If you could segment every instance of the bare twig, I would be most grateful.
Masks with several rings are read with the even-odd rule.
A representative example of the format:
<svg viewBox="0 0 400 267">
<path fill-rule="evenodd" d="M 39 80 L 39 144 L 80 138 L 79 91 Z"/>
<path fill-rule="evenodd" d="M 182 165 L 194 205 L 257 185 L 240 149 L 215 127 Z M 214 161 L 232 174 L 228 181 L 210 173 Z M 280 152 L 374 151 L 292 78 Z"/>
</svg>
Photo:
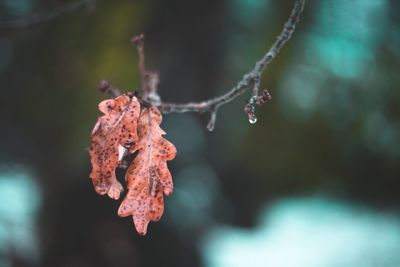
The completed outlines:
<svg viewBox="0 0 400 267">
<path fill-rule="evenodd" d="M 148 93 L 147 75 L 145 65 L 144 42 L 144 35 L 143 33 L 133 37 L 131 40 L 136 46 L 138 51 L 139 61 L 138 65 L 142 83 L 141 87 L 142 89 L 142 93 L 145 97 Z"/>
<path fill-rule="evenodd" d="M 230 90 L 222 95 L 218 96 L 214 98 L 199 102 L 179 103 L 167 103 L 162 101 L 157 91 L 159 76 L 157 72 L 146 71 L 144 62 L 145 58 L 144 53 L 144 35 L 140 34 L 132 38 L 132 42 L 136 44 L 139 56 L 139 70 L 142 82 L 142 88 L 141 99 L 144 103 L 156 106 L 164 113 L 177 112 L 175 113 L 196 112 L 201 113 L 210 112 L 210 119 L 207 125 L 207 129 L 211 131 L 214 129 L 218 110 L 221 106 L 230 102 L 243 93 L 251 89 L 252 94 L 250 98 L 247 102 L 244 109 L 248 116 L 250 123 L 255 123 L 257 120 L 255 113 L 255 109 L 256 105 L 263 105 L 266 101 L 271 99 L 271 96 L 266 88 L 260 95 L 259 91 L 261 76 L 265 69 L 273 60 L 283 46 L 290 38 L 295 29 L 305 4 L 305 0 L 296 0 L 288 20 L 285 24 L 281 33 L 275 42 L 261 60 L 256 63 L 254 68 L 249 72 Z M 108 84 L 107 90 L 110 88 Z"/>
<path fill-rule="evenodd" d="M 158 94 L 159 73 L 152 71 L 147 71 L 145 67 L 144 39 L 144 34 L 142 33 L 135 36 L 130 40 L 136 45 L 138 51 L 139 61 L 138 65 L 141 78 L 142 96 L 143 99 L 157 106 L 161 105 L 161 100 Z"/>
<path fill-rule="evenodd" d="M 95 6 L 95 0 L 77 0 L 61 7 L 55 9 L 48 13 L 44 14 L 39 14 L 33 15 L 29 17 L 8 21 L 0 21 L 0 29 L 22 29 L 36 26 L 43 23 L 49 22 L 60 16 L 75 10 L 85 5 L 87 6 L 89 11 L 93 10 Z"/>
<path fill-rule="evenodd" d="M 259 60 L 251 71 L 243 76 L 242 80 L 239 81 L 236 86 L 229 91 L 222 95 L 211 99 L 199 102 L 182 103 L 165 103 L 161 101 L 157 106 L 163 113 L 176 112 L 180 113 L 191 112 L 197 112 L 201 113 L 206 112 L 211 112 L 211 117 L 208 129 L 212 130 L 215 123 L 217 111 L 219 107 L 230 102 L 243 93 L 252 88 L 252 96 L 247 105 L 251 106 L 248 113 L 250 121 L 255 121 L 254 106 L 259 98 L 259 85 L 261 76 L 267 65 L 271 63 L 274 58 L 283 46 L 290 38 L 295 29 L 295 27 L 299 20 L 305 4 L 305 0 L 296 0 L 288 21 L 286 22 L 282 31 L 275 42 L 261 60 Z"/>
</svg>

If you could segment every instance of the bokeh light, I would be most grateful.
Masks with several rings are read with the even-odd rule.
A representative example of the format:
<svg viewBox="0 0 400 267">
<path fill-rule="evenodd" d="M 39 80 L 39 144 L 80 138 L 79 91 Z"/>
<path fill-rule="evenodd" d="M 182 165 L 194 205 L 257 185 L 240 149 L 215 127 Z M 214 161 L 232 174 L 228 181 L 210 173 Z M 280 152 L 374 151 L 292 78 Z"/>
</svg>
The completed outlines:
<svg viewBox="0 0 400 267">
<path fill-rule="evenodd" d="M 242 267 L 249 266 L 256 267 L 269 266 L 292 267 L 332 267 L 339 266 L 344 267 L 363 266 L 367 267 L 380 266 L 400 266 L 400 218 L 394 215 L 374 210 L 370 210 L 347 203 L 329 199 L 320 198 L 283 199 L 262 211 L 260 222 L 255 229 L 249 230 L 225 227 L 218 228 L 211 232 L 204 240 L 202 249 L 207 267 Z"/>
</svg>

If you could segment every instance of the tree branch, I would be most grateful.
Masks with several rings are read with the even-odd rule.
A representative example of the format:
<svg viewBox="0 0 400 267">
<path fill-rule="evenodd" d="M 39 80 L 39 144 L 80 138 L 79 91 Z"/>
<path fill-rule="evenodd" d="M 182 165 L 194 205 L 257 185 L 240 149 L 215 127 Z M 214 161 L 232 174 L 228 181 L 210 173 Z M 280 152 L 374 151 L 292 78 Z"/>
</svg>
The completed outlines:
<svg viewBox="0 0 400 267">
<path fill-rule="evenodd" d="M 191 112 L 197 112 L 201 113 L 206 112 L 211 112 L 211 118 L 207 128 L 211 131 L 215 125 L 216 113 L 221 106 L 230 102 L 240 95 L 250 89 L 253 89 L 251 98 L 246 106 L 251 105 L 253 112 L 251 112 L 245 108 L 251 122 L 255 122 L 254 108 L 255 104 L 261 105 L 264 102 L 259 99 L 265 99 L 265 95 L 268 95 L 267 99 L 271 99 L 267 90 L 264 96 L 259 96 L 259 85 L 261 76 L 265 69 L 272 61 L 286 42 L 289 40 L 293 32 L 303 10 L 305 4 L 305 0 L 296 0 L 288 21 L 286 22 L 282 31 L 275 42 L 261 60 L 259 60 L 251 71 L 243 76 L 242 80 L 239 81 L 236 86 L 224 94 L 214 98 L 200 102 L 180 103 L 165 103 L 161 101 L 157 106 L 163 113 L 176 112 L 180 113 Z"/>
<path fill-rule="evenodd" d="M 305 4 L 305 0 L 296 0 L 288 20 L 285 24 L 281 33 L 265 55 L 257 62 L 252 70 L 243 76 L 243 78 L 230 90 L 220 96 L 199 102 L 179 103 L 171 103 L 163 102 L 158 94 L 157 89 L 159 78 L 158 72 L 146 71 L 144 62 L 145 58 L 144 53 L 144 35 L 142 34 L 135 36 L 131 40 L 137 47 L 139 58 L 139 70 L 142 82 L 142 89 L 141 96 L 142 102 L 158 107 L 162 113 L 166 113 L 177 112 L 175 113 L 196 112 L 201 113 L 210 112 L 210 119 L 207 125 L 207 129 L 211 132 L 214 128 L 218 110 L 222 105 L 229 103 L 242 94 L 251 89 L 252 95 L 245 105 L 244 110 L 247 114 L 250 123 L 255 123 L 257 120 L 255 113 L 255 107 L 263 105 L 267 101 L 272 99 L 267 89 L 264 89 L 260 95 L 259 91 L 261 76 L 266 68 L 276 56 L 285 43 L 289 40 L 296 27 Z M 114 90 L 109 84 L 103 81 L 103 85 L 107 85 L 102 90 L 102 86 L 99 87 L 102 91 L 110 94 L 114 96 L 119 92 Z"/>
<path fill-rule="evenodd" d="M 36 26 L 43 23 L 49 22 L 62 15 L 66 13 L 74 11 L 82 6 L 87 5 L 89 11 L 93 10 L 95 6 L 95 0 L 77 0 L 61 7 L 55 9 L 48 13 L 44 14 L 38 14 L 25 18 L 8 21 L 0 21 L 0 29 L 22 29 Z"/>
</svg>

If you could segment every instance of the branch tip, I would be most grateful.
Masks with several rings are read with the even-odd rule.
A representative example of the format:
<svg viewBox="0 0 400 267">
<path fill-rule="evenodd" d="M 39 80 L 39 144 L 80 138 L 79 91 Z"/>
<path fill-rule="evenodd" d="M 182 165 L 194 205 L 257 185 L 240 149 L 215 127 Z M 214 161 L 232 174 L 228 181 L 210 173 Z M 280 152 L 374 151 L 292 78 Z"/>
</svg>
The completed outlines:
<svg viewBox="0 0 400 267">
<path fill-rule="evenodd" d="M 142 45 L 144 44 L 144 40 L 145 36 L 143 33 L 139 33 L 141 34 L 136 35 L 131 38 L 131 42 L 134 43 L 134 44 L 140 46 L 138 45 Z"/>
<path fill-rule="evenodd" d="M 101 92 L 105 92 L 108 88 L 109 90 L 110 85 L 108 81 L 104 80 L 101 80 L 97 87 Z"/>
</svg>

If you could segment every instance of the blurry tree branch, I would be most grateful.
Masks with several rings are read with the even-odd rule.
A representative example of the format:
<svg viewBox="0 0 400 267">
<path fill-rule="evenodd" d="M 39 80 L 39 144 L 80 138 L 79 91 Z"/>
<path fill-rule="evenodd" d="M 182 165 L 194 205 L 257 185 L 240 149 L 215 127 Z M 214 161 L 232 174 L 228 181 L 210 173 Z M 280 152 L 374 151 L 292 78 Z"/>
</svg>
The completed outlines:
<svg viewBox="0 0 400 267">
<path fill-rule="evenodd" d="M 47 13 L 43 14 L 37 14 L 24 18 L 6 21 L 0 21 L 0 29 L 24 29 L 29 28 L 45 23 L 49 22 L 55 19 L 60 16 L 73 11 L 81 7 L 86 5 L 89 12 L 92 12 L 95 8 L 95 0 L 76 0 L 76 1 L 66 4 L 51 11 Z"/>
<path fill-rule="evenodd" d="M 206 112 L 210 112 L 210 119 L 207 128 L 211 132 L 214 128 L 218 110 L 221 106 L 230 102 L 240 95 L 251 89 L 251 96 L 244 108 L 245 113 L 247 113 L 250 123 L 255 123 L 257 119 L 255 115 L 255 109 L 256 105 L 263 105 L 266 101 L 271 99 L 269 92 L 265 89 L 260 93 L 260 84 L 261 76 L 266 68 L 276 56 L 285 43 L 289 40 L 292 34 L 295 30 L 296 25 L 299 21 L 300 15 L 304 8 L 305 0 L 296 0 L 288 20 L 284 25 L 283 30 L 274 43 L 263 57 L 256 63 L 254 68 L 249 72 L 231 89 L 220 96 L 199 102 L 179 103 L 168 103 L 162 101 L 157 91 L 159 76 L 157 72 L 146 71 L 144 63 L 144 35 L 142 34 L 133 37 L 131 41 L 136 44 L 139 55 L 139 69 L 142 80 L 142 85 L 141 100 L 145 103 L 156 106 L 164 113 L 177 112 L 177 113 L 194 112 L 202 113 Z M 107 92 L 111 96 L 119 94 L 119 91 L 113 88 L 107 83 L 107 87 L 98 86 L 101 90 Z M 103 85 L 105 81 L 102 81 Z"/>
</svg>

